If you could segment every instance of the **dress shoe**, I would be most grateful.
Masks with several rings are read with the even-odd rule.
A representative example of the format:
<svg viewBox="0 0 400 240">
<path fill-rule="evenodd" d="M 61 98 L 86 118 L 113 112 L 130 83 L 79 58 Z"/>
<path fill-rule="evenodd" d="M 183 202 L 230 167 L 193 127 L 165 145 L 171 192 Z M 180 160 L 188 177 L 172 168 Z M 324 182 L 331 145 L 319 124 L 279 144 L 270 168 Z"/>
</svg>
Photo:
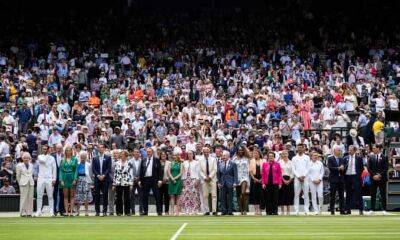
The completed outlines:
<svg viewBox="0 0 400 240">
<path fill-rule="evenodd" d="M 95 214 L 96 218 L 97 217 L 101 215 L 98 213 Z"/>
<path fill-rule="evenodd" d="M 157 213 L 158 216 L 162 216 L 162 213 L 160 212 Z"/>
<path fill-rule="evenodd" d="M 219 214 L 217 212 L 213 212 L 212 214 L 213 216 L 217 216 Z"/>
<path fill-rule="evenodd" d="M 105 217 L 107 216 L 107 213 L 105 211 L 102 216 Z"/>
<path fill-rule="evenodd" d="M 140 216 L 147 216 L 149 214 L 145 213 L 140 213 Z"/>
<path fill-rule="evenodd" d="M 345 212 L 347 215 L 351 215 L 351 210 L 347 210 L 349 211 Z"/>
<path fill-rule="evenodd" d="M 210 212 L 207 212 L 203 215 L 208 216 L 210 215 Z"/>
<path fill-rule="evenodd" d="M 334 215 L 335 215 L 335 212 L 332 212 L 329 214 Z"/>
<path fill-rule="evenodd" d="M 109 215 L 112 216 L 115 214 L 111 212 Z"/>
<path fill-rule="evenodd" d="M 359 215 L 364 215 L 363 211 L 359 211 Z"/>
<path fill-rule="evenodd" d="M 220 214 L 222 215 L 220 216 L 223 216 L 228 215 L 226 214 L 228 213 L 224 212 Z"/>
<path fill-rule="evenodd" d="M 346 215 L 346 213 L 344 212 L 340 212 L 340 215 Z"/>
<path fill-rule="evenodd" d="M 227 214 L 229 215 L 233 215 L 231 216 L 235 215 L 231 212 L 229 213 Z"/>
<path fill-rule="evenodd" d="M 132 214 L 127 214 L 124 216 L 130 217 L 131 215 Z"/>
</svg>

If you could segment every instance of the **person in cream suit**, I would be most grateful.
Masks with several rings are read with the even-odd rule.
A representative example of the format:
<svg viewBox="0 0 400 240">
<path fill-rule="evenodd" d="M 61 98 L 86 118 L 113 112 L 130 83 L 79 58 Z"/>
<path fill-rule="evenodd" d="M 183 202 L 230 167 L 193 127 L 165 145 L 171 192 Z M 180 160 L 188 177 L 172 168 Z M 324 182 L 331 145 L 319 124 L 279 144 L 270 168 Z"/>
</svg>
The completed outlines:
<svg viewBox="0 0 400 240">
<path fill-rule="evenodd" d="M 53 197 L 53 193 L 54 185 L 56 181 L 57 177 L 57 168 L 55 160 L 48 152 L 48 145 L 42 145 L 42 153 L 38 157 L 39 168 L 39 172 L 37 184 L 37 211 L 35 216 L 41 216 L 42 214 L 43 200 L 43 196 L 45 189 L 48 197 L 49 209 L 50 215 L 53 216 L 54 214 L 53 208 L 54 204 Z"/>
<path fill-rule="evenodd" d="M 22 216 L 31 217 L 33 210 L 33 198 L 34 188 L 33 169 L 33 165 L 29 162 L 31 161 L 31 157 L 29 153 L 24 153 L 22 156 L 22 162 L 16 165 L 16 177 L 19 185 L 20 193 L 20 215 Z"/>
<path fill-rule="evenodd" d="M 200 169 L 200 177 L 203 196 L 203 200 L 205 211 L 205 215 L 210 215 L 210 210 L 212 211 L 213 215 L 217 215 L 216 209 L 217 205 L 217 163 L 216 159 L 210 156 L 210 149 L 206 147 L 203 150 L 203 156 L 199 157 Z M 212 207 L 208 206 L 208 199 L 210 192 L 212 197 Z"/>
</svg>

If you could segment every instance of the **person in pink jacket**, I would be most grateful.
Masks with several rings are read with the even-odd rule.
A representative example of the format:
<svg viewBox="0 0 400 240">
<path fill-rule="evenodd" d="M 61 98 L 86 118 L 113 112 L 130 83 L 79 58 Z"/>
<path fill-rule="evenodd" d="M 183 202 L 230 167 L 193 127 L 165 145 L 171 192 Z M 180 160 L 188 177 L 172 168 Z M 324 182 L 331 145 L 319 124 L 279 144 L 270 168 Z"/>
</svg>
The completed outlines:
<svg viewBox="0 0 400 240">
<path fill-rule="evenodd" d="M 262 185 L 265 203 L 266 203 L 266 211 L 267 215 L 278 215 L 278 208 L 279 190 L 282 185 L 282 172 L 281 167 L 279 163 L 275 161 L 275 152 L 268 152 L 268 161 L 263 163 L 261 176 L 262 178 Z"/>
</svg>

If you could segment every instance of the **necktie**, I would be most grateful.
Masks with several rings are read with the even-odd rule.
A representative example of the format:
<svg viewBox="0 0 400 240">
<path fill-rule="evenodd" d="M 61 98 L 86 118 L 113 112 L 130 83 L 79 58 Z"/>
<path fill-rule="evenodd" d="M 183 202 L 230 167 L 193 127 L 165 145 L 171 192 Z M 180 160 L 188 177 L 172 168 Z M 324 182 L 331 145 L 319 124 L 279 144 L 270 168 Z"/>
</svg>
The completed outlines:
<svg viewBox="0 0 400 240">
<path fill-rule="evenodd" d="M 379 162 L 379 155 L 376 155 L 376 160 L 378 164 Z"/>
<path fill-rule="evenodd" d="M 209 165 L 208 158 L 206 158 L 206 173 L 208 177 L 209 175 Z"/>
<path fill-rule="evenodd" d="M 103 157 L 100 157 L 99 162 L 100 160 L 100 174 L 104 173 L 102 171 L 103 160 Z"/>
<path fill-rule="evenodd" d="M 225 172 L 227 169 L 227 162 L 225 162 Z"/>
<path fill-rule="evenodd" d="M 339 166 L 339 160 L 340 159 L 336 158 L 337 165 Z"/>
</svg>

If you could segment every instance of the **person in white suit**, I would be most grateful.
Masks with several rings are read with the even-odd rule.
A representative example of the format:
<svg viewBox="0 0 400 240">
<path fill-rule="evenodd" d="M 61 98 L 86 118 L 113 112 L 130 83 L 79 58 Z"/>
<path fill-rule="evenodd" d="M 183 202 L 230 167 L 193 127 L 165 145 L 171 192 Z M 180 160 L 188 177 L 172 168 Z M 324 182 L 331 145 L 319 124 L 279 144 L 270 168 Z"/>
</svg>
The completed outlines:
<svg viewBox="0 0 400 240">
<path fill-rule="evenodd" d="M 29 162 L 31 161 L 31 157 L 29 153 L 25 152 L 22 156 L 22 162 L 16 165 L 16 178 L 18 182 L 20 191 L 20 215 L 26 217 L 31 217 L 33 212 L 33 198 L 34 188 L 33 169 L 33 165 Z"/>
<path fill-rule="evenodd" d="M 320 160 L 320 156 L 318 152 L 313 152 L 311 158 L 309 173 L 309 183 L 313 208 L 315 215 L 319 215 L 320 214 L 323 202 L 323 185 L 324 167 L 321 161 Z M 317 202 L 317 197 L 318 199 L 318 205 Z"/>
<path fill-rule="evenodd" d="M 310 162 L 310 157 L 304 153 L 305 151 L 305 145 L 301 143 L 297 145 L 297 155 L 293 157 L 292 161 L 294 176 L 294 190 L 295 194 L 294 199 L 294 210 L 296 215 L 300 214 L 299 213 L 299 203 L 300 193 L 303 189 L 304 206 L 304 210 L 305 214 L 309 214 L 309 195 L 308 197 L 309 189 L 309 182 L 308 177 Z"/>
<path fill-rule="evenodd" d="M 210 156 L 210 149 L 206 147 L 203 150 L 203 155 L 199 157 L 200 169 L 200 179 L 201 183 L 205 215 L 210 215 L 211 210 L 213 215 L 217 215 L 216 209 L 217 205 L 217 163 L 216 159 Z M 209 201 L 208 201 L 210 192 L 212 197 L 212 205 L 210 206 L 208 205 Z"/>
<path fill-rule="evenodd" d="M 41 154 L 38 156 L 39 172 L 37 183 L 37 211 L 35 215 L 37 217 L 42 216 L 43 199 L 44 191 L 46 191 L 48 198 L 49 212 L 52 217 L 54 214 L 54 202 L 53 195 L 54 185 L 56 181 L 57 177 L 57 166 L 54 157 L 48 153 L 48 145 L 41 145 Z"/>
</svg>

